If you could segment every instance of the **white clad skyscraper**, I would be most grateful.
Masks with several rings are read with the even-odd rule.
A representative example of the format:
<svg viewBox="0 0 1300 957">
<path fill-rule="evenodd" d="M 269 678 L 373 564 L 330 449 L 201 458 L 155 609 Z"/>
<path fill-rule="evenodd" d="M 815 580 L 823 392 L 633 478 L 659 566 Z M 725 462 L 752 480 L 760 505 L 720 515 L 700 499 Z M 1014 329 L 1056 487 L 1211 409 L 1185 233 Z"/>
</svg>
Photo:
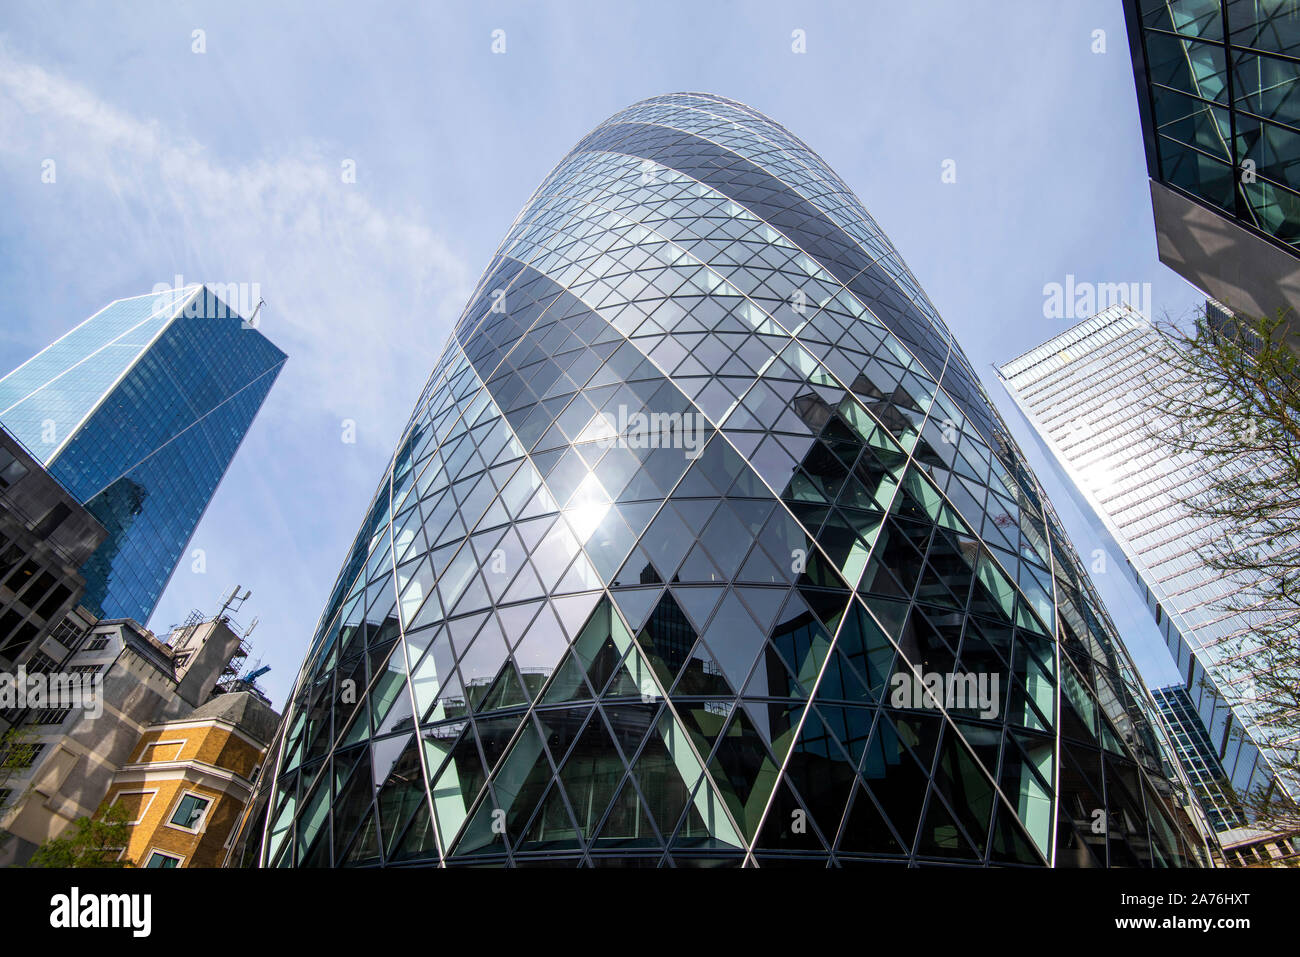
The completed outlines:
<svg viewBox="0 0 1300 957">
<path fill-rule="evenodd" d="M 1180 425 L 1160 402 L 1178 389 L 1176 345 L 1145 318 L 1126 305 L 1114 305 L 1000 367 L 1001 378 L 1014 400 L 1119 546 L 1133 570 L 1234 789 L 1243 795 L 1269 783 L 1276 767 L 1252 692 L 1250 659 L 1241 649 L 1254 628 L 1250 613 L 1229 608 L 1229 600 L 1243 585 L 1208 566 L 1203 556 L 1214 541 L 1226 539 L 1233 531 L 1224 524 L 1192 513 L 1184 503 L 1209 488 L 1205 460 L 1191 452 L 1174 450 L 1162 436 L 1173 435 Z M 1219 307 L 1209 304 L 1211 317 Z"/>
</svg>

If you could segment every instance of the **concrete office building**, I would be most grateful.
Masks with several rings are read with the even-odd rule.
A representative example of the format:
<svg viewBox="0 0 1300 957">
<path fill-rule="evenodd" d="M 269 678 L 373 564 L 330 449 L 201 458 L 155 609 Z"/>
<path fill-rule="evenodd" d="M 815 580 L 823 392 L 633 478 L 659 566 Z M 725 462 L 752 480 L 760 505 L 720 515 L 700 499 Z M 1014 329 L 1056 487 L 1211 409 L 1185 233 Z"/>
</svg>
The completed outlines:
<svg viewBox="0 0 1300 957">
<path fill-rule="evenodd" d="M 80 601 L 86 584 L 78 570 L 106 537 L 106 531 L 66 489 L 9 433 L 0 427 L 0 672 L 31 663 L 40 668 L 42 660 L 61 661 L 69 650 L 59 626 Z M 0 733 L 8 727 L 10 715 L 0 705 Z"/>
</svg>

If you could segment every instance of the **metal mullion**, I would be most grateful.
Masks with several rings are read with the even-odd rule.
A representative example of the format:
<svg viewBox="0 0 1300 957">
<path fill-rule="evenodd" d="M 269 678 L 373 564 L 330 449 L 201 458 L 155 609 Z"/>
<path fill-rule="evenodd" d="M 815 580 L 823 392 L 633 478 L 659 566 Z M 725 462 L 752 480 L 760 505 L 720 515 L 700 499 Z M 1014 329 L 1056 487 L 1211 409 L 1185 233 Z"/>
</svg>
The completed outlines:
<svg viewBox="0 0 1300 957">
<path fill-rule="evenodd" d="M 1137 18 L 1145 80 L 1143 94 L 1146 98 L 1147 110 L 1151 124 L 1150 134 L 1154 151 L 1154 159 L 1160 182 L 1166 182 L 1168 178 L 1159 144 L 1159 129 L 1156 118 L 1154 90 L 1155 85 L 1151 79 L 1150 66 L 1151 60 L 1147 46 L 1148 29 L 1141 21 L 1140 13 Z"/>
<path fill-rule="evenodd" d="M 1229 153 L 1233 169 L 1233 205 L 1235 217 L 1242 221 L 1247 220 L 1247 205 L 1239 178 L 1242 162 L 1238 154 L 1237 120 L 1235 106 L 1236 100 L 1233 50 L 1229 42 L 1231 34 L 1228 13 L 1228 0 L 1220 0 L 1223 32 L 1223 46 L 1225 62 L 1225 75 L 1230 131 Z"/>
</svg>

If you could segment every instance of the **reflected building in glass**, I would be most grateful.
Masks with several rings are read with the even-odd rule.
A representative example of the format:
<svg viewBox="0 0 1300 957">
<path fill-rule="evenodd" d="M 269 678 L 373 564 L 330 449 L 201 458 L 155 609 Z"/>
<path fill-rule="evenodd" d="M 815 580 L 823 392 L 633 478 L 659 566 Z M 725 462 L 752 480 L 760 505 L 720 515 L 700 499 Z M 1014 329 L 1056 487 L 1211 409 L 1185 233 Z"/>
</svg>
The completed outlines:
<svg viewBox="0 0 1300 957">
<path fill-rule="evenodd" d="M 736 102 L 702 93 L 650 98 L 612 117 L 579 143 L 536 190 L 490 263 L 421 395 L 322 614 L 234 859 L 271 866 L 482 865 L 720 866 L 886 862 L 1079 866 L 1197 864 L 1205 844 L 1186 813 L 1190 798 L 1146 692 L 1049 505 L 951 335 L 899 256 L 855 196 L 816 154 L 777 123 Z"/>
<path fill-rule="evenodd" d="M 115 301 L 0 380 L 0 420 L 106 529 L 109 535 L 81 569 L 87 584 L 82 603 L 103 618 L 130 618 L 146 624 L 221 479 L 287 357 L 206 285 L 196 285 Z"/>
<path fill-rule="evenodd" d="M 1213 829 L 1221 833 L 1244 827 L 1247 823 L 1203 722 L 1185 688 L 1177 684 L 1152 690 L 1160 716 L 1179 755 L 1180 761 L 1192 784 Z"/>
</svg>

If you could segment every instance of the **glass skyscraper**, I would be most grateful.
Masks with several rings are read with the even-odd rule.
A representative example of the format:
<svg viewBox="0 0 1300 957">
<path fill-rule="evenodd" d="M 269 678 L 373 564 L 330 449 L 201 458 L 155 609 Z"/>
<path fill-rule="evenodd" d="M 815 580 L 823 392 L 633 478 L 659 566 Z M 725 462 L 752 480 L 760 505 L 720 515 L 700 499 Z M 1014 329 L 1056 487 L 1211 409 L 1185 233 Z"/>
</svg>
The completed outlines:
<svg viewBox="0 0 1300 957">
<path fill-rule="evenodd" d="M 1174 433 L 1179 425 L 1158 407 L 1159 396 L 1169 394 L 1177 354 L 1171 341 L 1131 307 L 1117 304 L 1000 367 L 1000 375 L 1009 392 L 1085 500 L 1097 514 L 1129 562 L 1233 788 L 1242 795 L 1268 786 L 1281 762 L 1270 762 L 1267 734 L 1252 703 L 1250 658 L 1242 654 L 1241 640 L 1254 630 L 1250 613 L 1226 610 L 1227 601 L 1243 584 L 1207 567 L 1200 554 L 1205 545 L 1231 534 L 1228 526 L 1190 514 L 1182 502 L 1208 489 L 1204 460 L 1186 451 L 1172 452 L 1160 435 Z M 1219 309 L 1210 304 L 1211 320 Z"/>
<path fill-rule="evenodd" d="M 287 357 L 206 285 L 192 286 L 113 302 L 0 380 L 0 420 L 108 531 L 108 537 L 82 568 L 87 583 L 83 603 L 104 618 L 131 618 L 146 624 L 202 515 Z"/>
<path fill-rule="evenodd" d="M 771 119 L 717 95 L 683 94 L 648 99 L 610 118 L 579 143 L 537 189 L 491 261 L 421 395 L 321 616 L 243 836 L 266 866 L 480 865 L 751 866 L 872 862 L 1029 865 L 1198 864 L 1206 856 L 1186 811 L 1190 799 L 1146 692 L 1043 494 L 954 340 L 896 251 L 847 186 L 803 143 Z"/>
<path fill-rule="evenodd" d="M 1247 317 L 1272 316 L 1280 309 L 1300 310 L 1300 97 L 1300 9 L 1294 0 L 1123 0 L 1161 261 L 1206 293 Z"/>
<path fill-rule="evenodd" d="M 1300 12 L 1293 0 L 1129 0 L 1146 69 L 1140 94 L 1150 106 L 1153 178 L 1211 206 L 1253 230 L 1295 248 L 1300 242 Z"/>
<path fill-rule="evenodd" d="M 1204 724 L 1201 720 L 1186 689 L 1178 685 L 1153 689 L 1160 716 L 1178 753 L 1183 767 L 1193 785 L 1211 825 L 1216 832 L 1226 832 L 1246 825 L 1246 821 L 1238 806 L 1230 783 L 1227 779 Z"/>
</svg>

